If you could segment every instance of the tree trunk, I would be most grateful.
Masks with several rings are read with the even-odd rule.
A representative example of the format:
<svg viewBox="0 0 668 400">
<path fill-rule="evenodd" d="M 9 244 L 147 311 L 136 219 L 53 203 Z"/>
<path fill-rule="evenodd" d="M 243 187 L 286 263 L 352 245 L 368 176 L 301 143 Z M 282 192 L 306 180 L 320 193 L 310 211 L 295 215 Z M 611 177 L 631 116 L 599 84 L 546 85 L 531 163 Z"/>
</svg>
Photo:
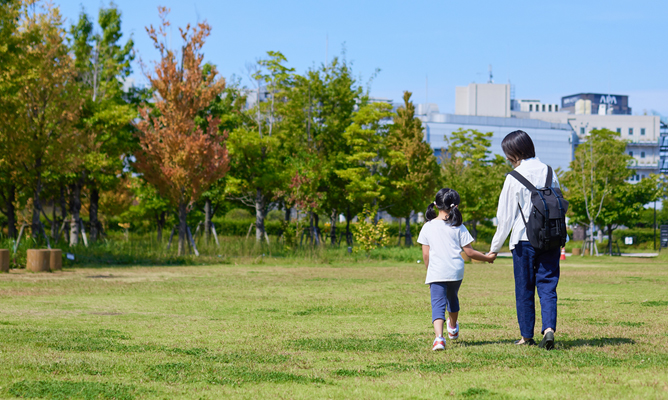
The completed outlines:
<svg viewBox="0 0 668 400">
<path fill-rule="evenodd" d="M 412 240 L 412 236 L 410 226 L 410 213 L 405 219 L 406 224 L 405 229 L 405 245 L 410 248 L 413 244 Z"/>
<path fill-rule="evenodd" d="M 65 189 L 64 185 L 61 184 L 60 191 L 60 199 L 61 215 L 63 222 L 67 217 L 67 201 L 65 195 Z M 66 242 L 69 238 L 67 234 L 68 233 L 63 232 L 59 232 L 59 233 L 65 235 L 63 236 Z M 64 225 L 63 226 L 63 231 L 66 229 Z M 55 208 L 55 203 L 54 206 Z"/>
<path fill-rule="evenodd" d="M 54 240 L 57 240 L 57 238 L 59 227 L 57 215 L 56 199 L 54 197 L 53 201 L 52 214 L 51 235 Z"/>
<path fill-rule="evenodd" d="M 289 223 L 291 219 L 291 208 L 286 206 L 285 211 L 285 221 Z"/>
<path fill-rule="evenodd" d="M 332 210 L 332 211 L 330 219 L 331 219 L 331 226 L 330 233 L 331 245 L 336 245 L 336 229 L 337 211 L 336 209 Z"/>
<path fill-rule="evenodd" d="M 41 188 L 41 177 L 38 175 L 33 195 L 33 204 L 32 221 L 31 225 L 32 235 L 33 239 L 37 240 L 39 238 L 40 228 L 41 230 L 40 220 L 41 202 L 40 198 Z"/>
<path fill-rule="evenodd" d="M 477 222 L 476 220 L 472 220 L 469 225 L 470 225 L 471 229 L 471 235 L 477 242 Z"/>
<path fill-rule="evenodd" d="M 317 213 L 316 212 L 312 212 L 314 217 L 314 225 L 313 229 L 314 237 L 314 241 L 315 245 L 319 245 L 320 243 L 319 219 L 319 217 Z"/>
<path fill-rule="evenodd" d="M 352 246 L 352 238 L 350 230 L 351 215 L 350 206 L 347 207 L 346 218 L 346 241 L 348 246 Z"/>
<path fill-rule="evenodd" d="M 8 236 L 11 238 L 16 238 L 17 234 L 16 227 L 16 211 L 14 206 L 15 196 L 15 187 L 12 183 L 8 188 L 8 191 L 6 199 L 6 206 L 8 225 Z"/>
<path fill-rule="evenodd" d="M 255 208 L 256 212 L 256 242 L 261 242 L 264 236 L 265 231 L 264 220 L 264 210 L 265 206 L 264 202 L 264 198 L 262 194 L 262 190 L 258 187 L 256 190 Z"/>
<path fill-rule="evenodd" d="M 80 219 L 81 201 L 80 195 L 81 193 L 81 187 L 78 182 L 70 185 L 70 212 L 71 216 L 70 227 L 70 246 L 77 246 L 79 242 Z"/>
<path fill-rule="evenodd" d="M 204 208 L 205 213 L 204 230 L 204 234 L 206 243 L 209 243 L 211 232 L 212 207 L 211 200 L 206 198 Z"/>
<path fill-rule="evenodd" d="M 157 240 L 160 244 L 162 241 L 162 235 L 165 224 L 166 214 L 167 213 L 163 211 L 158 214 L 157 219 Z"/>
<path fill-rule="evenodd" d="M 90 206 L 89 210 L 90 232 L 90 237 L 91 243 L 95 242 L 98 238 L 100 233 L 100 223 L 98 219 L 99 197 L 99 190 L 94 185 L 90 190 Z"/>
<path fill-rule="evenodd" d="M 187 206 L 186 201 L 182 199 L 179 205 L 179 213 L 178 236 L 178 247 L 177 254 L 178 256 L 185 255 L 187 235 Z"/>
<path fill-rule="evenodd" d="M 608 233 L 608 237 L 609 241 L 608 245 L 609 251 L 609 253 L 612 257 L 613 246 L 612 248 L 613 236 L 613 229 L 611 224 L 607 225 Z"/>
</svg>

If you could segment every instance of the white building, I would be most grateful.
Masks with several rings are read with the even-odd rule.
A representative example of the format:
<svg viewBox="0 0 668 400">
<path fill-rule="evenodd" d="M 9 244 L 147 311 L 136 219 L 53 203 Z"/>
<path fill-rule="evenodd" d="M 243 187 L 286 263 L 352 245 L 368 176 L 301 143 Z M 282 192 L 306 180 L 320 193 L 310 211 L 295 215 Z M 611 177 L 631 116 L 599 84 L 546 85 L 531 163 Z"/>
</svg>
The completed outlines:
<svg viewBox="0 0 668 400">
<path fill-rule="evenodd" d="M 492 84 L 494 83 L 480 84 L 472 83 L 464 87 L 456 87 L 456 96 L 455 115 L 479 116 L 500 117 L 511 118 L 511 89 L 509 84 Z"/>
</svg>

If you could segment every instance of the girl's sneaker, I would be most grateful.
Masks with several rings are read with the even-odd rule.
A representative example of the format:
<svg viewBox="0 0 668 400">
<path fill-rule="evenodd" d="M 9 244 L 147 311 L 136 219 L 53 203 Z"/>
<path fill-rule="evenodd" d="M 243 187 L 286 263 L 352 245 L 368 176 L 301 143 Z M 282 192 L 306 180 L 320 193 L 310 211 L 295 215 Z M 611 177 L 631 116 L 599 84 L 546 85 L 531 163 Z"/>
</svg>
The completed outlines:
<svg viewBox="0 0 668 400">
<path fill-rule="evenodd" d="M 435 351 L 444 350 L 445 348 L 445 342 L 446 344 L 445 338 L 441 337 L 438 337 L 434 340 L 432 350 Z"/>
<path fill-rule="evenodd" d="M 450 328 L 449 319 L 446 322 L 446 326 L 448 334 L 449 339 L 454 340 L 458 339 L 459 333 L 459 324 L 457 321 L 456 326 L 454 329 Z"/>
</svg>

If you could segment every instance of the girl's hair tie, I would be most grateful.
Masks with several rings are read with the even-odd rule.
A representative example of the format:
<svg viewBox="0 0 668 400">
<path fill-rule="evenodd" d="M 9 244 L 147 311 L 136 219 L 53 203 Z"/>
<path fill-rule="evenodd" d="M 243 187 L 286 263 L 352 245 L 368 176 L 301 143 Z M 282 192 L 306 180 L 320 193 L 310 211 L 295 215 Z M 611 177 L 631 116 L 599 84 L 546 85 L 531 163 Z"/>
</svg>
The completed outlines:
<svg viewBox="0 0 668 400">
<path fill-rule="evenodd" d="M 452 204 L 451 204 L 450 208 L 456 208 L 457 206 L 458 205 Z"/>
</svg>

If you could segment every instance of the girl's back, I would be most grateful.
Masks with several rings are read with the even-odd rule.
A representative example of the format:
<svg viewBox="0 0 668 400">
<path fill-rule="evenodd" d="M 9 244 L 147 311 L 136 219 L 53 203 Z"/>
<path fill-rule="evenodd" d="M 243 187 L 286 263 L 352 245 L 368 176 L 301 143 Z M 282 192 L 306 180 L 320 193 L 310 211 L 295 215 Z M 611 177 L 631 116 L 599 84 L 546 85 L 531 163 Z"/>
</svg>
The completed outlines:
<svg viewBox="0 0 668 400">
<path fill-rule="evenodd" d="M 425 283 L 452 281 L 462 280 L 464 275 L 464 261 L 461 255 L 462 248 L 474 241 L 474 240 L 464 225 L 454 226 L 440 219 L 434 219 L 424 224 L 418 238 L 418 243 L 429 246 L 429 266 Z"/>
</svg>

